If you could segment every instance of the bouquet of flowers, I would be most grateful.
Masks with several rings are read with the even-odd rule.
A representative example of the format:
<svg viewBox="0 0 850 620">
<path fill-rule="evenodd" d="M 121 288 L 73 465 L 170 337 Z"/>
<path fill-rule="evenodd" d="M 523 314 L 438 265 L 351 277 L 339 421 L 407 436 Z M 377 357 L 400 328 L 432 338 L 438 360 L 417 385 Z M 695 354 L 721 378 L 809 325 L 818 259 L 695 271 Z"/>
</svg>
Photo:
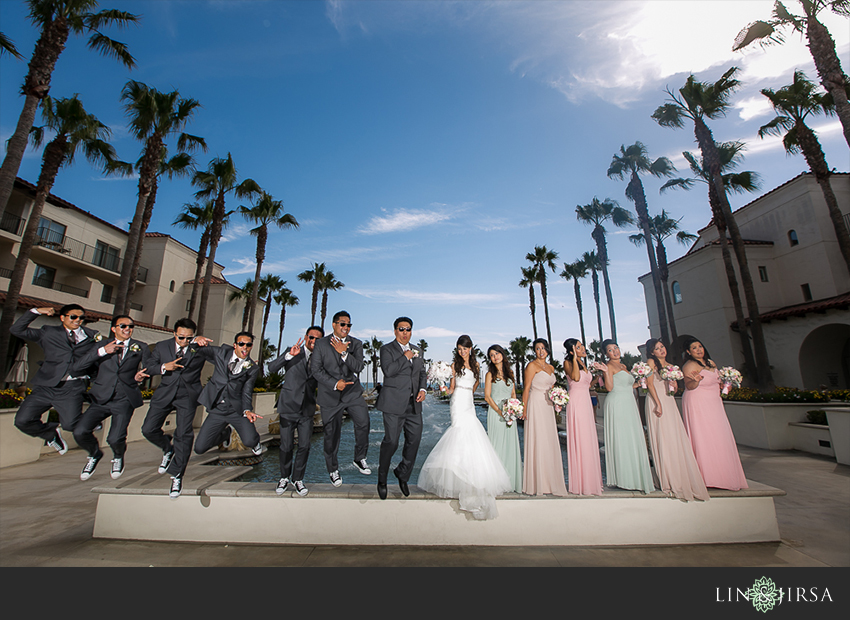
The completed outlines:
<svg viewBox="0 0 850 620">
<path fill-rule="evenodd" d="M 684 376 L 679 366 L 673 365 L 668 365 L 660 370 L 659 374 L 661 379 L 667 382 L 667 392 L 669 396 L 675 394 L 678 388 L 677 381 L 682 380 Z"/>
<path fill-rule="evenodd" d="M 427 377 L 429 383 L 436 383 L 442 386 L 446 385 L 451 379 L 453 372 L 451 365 L 443 361 L 438 361 L 430 365 Z"/>
<path fill-rule="evenodd" d="M 721 395 L 726 397 L 732 387 L 740 387 L 742 379 L 742 374 L 737 370 L 730 366 L 719 368 L 719 376 L 722 386 Z"/>
<path fill-rule="evenodd" d="M 563 388 L 554 385 L 547 393 L 549 399 L 553 402 L 556 412 L 560 412 L 569 400 L 568 392 Z"/>
<path fill-rule="evenodd" d="M 645 395 L 647 388 L 646 379 L 653 373 L 652 369 L 647 362 L 637 362 L 630 371 L 637 383 L 639 381 L 641 393 Z"/>
<path fill-rule="evenodd" d="M 604 371 L 595 367 L 595 365 L 591 365 L 589 370 L 592 376 L 591 384 L 592 386 L 595 382 L 600 388 L 604 388 Z"/>
<path fill-rule="evenodd" d="M 518 399 L 512 398 L 504 401 L 501 406 L 501 409 L 506 422 L 507 426 L 511 426 L 514 420 L 522 417 L 524 409 L 522 402 Z"/>
</svg>

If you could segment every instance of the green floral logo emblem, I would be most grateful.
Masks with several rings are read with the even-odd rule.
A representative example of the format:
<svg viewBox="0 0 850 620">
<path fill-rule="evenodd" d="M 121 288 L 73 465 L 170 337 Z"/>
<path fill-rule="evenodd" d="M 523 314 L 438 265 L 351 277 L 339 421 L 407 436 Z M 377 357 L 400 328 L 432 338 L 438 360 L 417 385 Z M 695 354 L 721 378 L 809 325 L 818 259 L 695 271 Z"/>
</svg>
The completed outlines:
<svg viewBox="0 0 850 620">
<path fill-rule="evenodd" d="M 749 599 L 757 610 L 765 613 L 769 610 L 772 610 L 775 605 L 781 602 L 784 594 L 782 590 L 777 588 L 773 581 L 769 578 L 763 577 L 756 581 L 747 593 Z"/>
</svg>

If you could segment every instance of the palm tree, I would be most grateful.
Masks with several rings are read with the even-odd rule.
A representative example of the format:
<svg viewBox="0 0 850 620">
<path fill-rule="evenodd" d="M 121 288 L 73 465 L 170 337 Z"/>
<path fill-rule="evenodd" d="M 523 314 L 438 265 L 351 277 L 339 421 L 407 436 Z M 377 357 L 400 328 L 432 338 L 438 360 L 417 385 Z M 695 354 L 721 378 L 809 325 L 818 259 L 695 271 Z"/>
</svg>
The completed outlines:
<svg viewBox="0 0 850 620">
<path fill-rule="evenodd" d="M 616 328 L 613 301 L 608 270 L 608 262 L 606 232 L 603 223 L 609 220 L 616 226 L 621 228 L 634 223 L 634 219 L 629 211 L 620 207 L 616 201 L 609 199 L 600 202 L 595 196 L 590 204 L 576 206 L 577 220 L 587 224 L 593 224 L 594 228 L 591 234 L 597 246 L 597 254 L 603 277 L 603 281 L 606 293 L 612 338 L 616 340 Z"/>
<path fill-rule="evenodd" d="M 422 339 L 420 339 L 416 344 L 417 348 L 418 346 L 422 352 L 423 358 L 425 354 L 429 345 L 426 340 Z"/>
<path fill-rule="evenodd" d="M 53 99 L 48 96 L 43 99 L 43 114 L 45 126 L 31 129 L 32 143 L 37 147 L 42 144 L 47 129 L 57 134 L 45 147 L 35 197 L 13 269 L 0 320 L 0 359 L 5 361 L 9 340 L 9 329 L 12 325 L 32 248 L 37 239 L 37 231 L 44 205 L 61 168 L 72 163 L 78 150 L 82 150 L 87 160 L 95 164 L 101 164 L 107 167 L 116 157 L 113 147 L 104 140 L 111 135 L 111 130 L 94 116 L 87 113 L 77 95 L 71 98 Z"/>
<path fill-rule="evenodd" d="M 196 100 L 181 98 L 178 91 L 164 93 L 137 81 L 131 80 L 123 87 L 121 99 L 129 119 L 130 133 L 144 144 L 143 153 L 137 165 L 139 170 L 138 195 L 134 216 L 129 231 L 116 297 L 114 314 L 126 314 L 129 308 L 129 292 L 137 274 L 132 271 L 145 231 L 145 210 L 151 193 L 155 190 L 156 180 L 162 170 L 166 151 L 165 141 L 172 135 L 177 134 L 177 148 L 182 154 L 198 148 L 206 150 L 206 144 L 202 138 L 181 132 L 201 104 Z"/>
<path fill-rule="evenodd" d="M 14 44 L 12 40 L 10 39 L 4 34 L 0 31 L 0 57 L 4 53 L 8 53 L 10 54 L 19 60 L 23 60 L 23 56 L 19 53 Z"/>
<path fill-rule="evenodd" d="M 583 320 L 583 310 L 579 280 L 587 276 L 588 267 L 580 258 L 572 263 L 564 263 L 564 269 L 559 275 L 567 281 L 572 279 L 574 284 L 574 291 L 576 300 L 576 304 L 580 325 L 581 340 L 584 344 L 586 341 L 585 330 Z"/>
<path fill-rule="evenodd" d="M 196 199 L 213 200 L 215 207 L 212 227 L 210 233 L 210 247 L 202 289 L 198 318 L 198 333 L 202 333 L 204 325 L 214 265 L 216 251 L 220 240 L 226 214 L 225 201 L 227 194 L 233 193 L 237 198 L 248 199 L 262 191 L 255 181 L 247 179 L 238 184 L 238 175 L 230 153 L 225 158 L 215 158 L 209 162 L 208 171 L 197 171 L 193 177 L 192 184 L 201 188 L 195 194 Z"/>
<path fill-rule="evenodd" d="M 509 346 L 509 351 L 515 366 L 515 376 L 518 384 L 521 382 L 523 377 L 522 372 L 522 362 L 526 361 L 528 353 L 531 348 L 531 341 L 526 337 L 520 336 L 510 341 Z"/>
<path fill-rule="evenodd" d="M 130 68 L 135 67 L 135 62 L 126 45 L 106 37 L 100 30 L 104 27 L 113 25 L 121 28 L 138 20 L 138 16 L 114 9 L 92 12 L 97 6 L 97 0 L 28 0 L 30 18 L 34 26 L 40 29 L 40 36 L 36 44 L 21 91 L 24 96 L 24 105 L 14 132 L 7 143 L 7 152 L 0 171 L 0 215 L 5 211 L 26 146 L 29 133 L 34 121 L 38 104 L 48 95 L 52 74 L 59 56 L 63 51 L 70 34 L 92 33 L 88 41 L 88 47 L 106 56 L 115 58 Z"/>
<path fill-rule="evenodd" d="M 763 391 L 772 391 L 774 387 L 773 379 L 756 297 L 743 239 L 731 210 L 723 180 L 720 152 L 705 119 L 716 119 L 724 116 L 729 104 L 729 98 L 740 83 L 735 77 L 738 68 L 733 67 L 728 70 L 714 83 L 698 82 L 692 74 L 688 77 L 684 86 L 675 93 L 667 88 L 668 102 L 656 109 L 652 116 L 662 127 L 683 128 L 686 119 L 694 123 L 694 133 L 702 154 L 704 164 L 712 183 L 715 187 L 722 215 L 729 232 L 738 263 L 752 331 L 759 388 Z"/>
<path fill-rule="evenodd" d="M 203 229 L 196 258 L 196 268 L 187 316 L 191 319 L 195 311 L 201 286 L 201 276 L 210 240 L 210 233 L 213 221 L 214 205 L 213 200 L 207 200 L 202 203 L 187 203 L 183 205 L 183 210 L 174 221 L 174 225 L 191 230 Z M 225 213 L 225 227 L 227 223 L 227 219 L 232 212 Z"/>
<path fill-rule="evenodd" d="M 378 370 L 380 367 L 380 359 L 379 352 L 384 343 L 375 336 L 373 336 L 369 342 L 370 345 L 372 370 L 373 376 L 373 386 L 377 385 L 378 377 Z"/>
<path fill-rule="evenodd" d="M 319 282 L 319 287 L 322 291 L 321 314 L 321 326 L 324 331 L 324 325 L 327 314 L 328 290 L 335 291 L 345 287 L 344 283 L 336 280 L 335 275 L 332 271 L 328 270 L 322 273 Z"/>
<path fill-rule="evenodd" d="M 601 308 L 598 273 L 602 269 L 597 253 L 592 251 L 583 253 L 581 260 L 591 272 L 593 294 L 596 310 L 596 315 L 599 341 L 601 342 L 603 338 L 602 322 L 601 315 Z"/>
<path fill-rule="evenodd" d="M 281 229 L 298 228 L 299 224 L 293 215 L 284 212 L 282 201 L 276 200 L 264 190 L 256 199 L 253 207 L 240 206 L 240 213 L 250 221 L 259 225 L 250 231 L 252 235 L 257 236 L 256 263 L 256 269 L 250 307 L 249 325 L 254 325 L 255 312 L 258 296 L 258 290 L 262 266 L 265 258 L 265 252 L 268 236 L 268 230 L 270 223 Z"/>
<path fill-rule="evenodd" d="M 650 219 L 650 227 L 651 237 L 655 245 L 655 253 L 659 271 L 667 314 L 669 318 L 669 323 L 671 339 L 668 341 L 671 346 L 676 342 L 678 337 L 668 285 L 669 273 L 666 250 L 664 241 L 675 234 L 677 241 L 684 245 L 691 243 L 699 237 L 678 228 L 681 219 L 672 219 L 663 209 L 661 214 Z M 645 238 L 643 233 L 629 236 L 630 241 L 638 246 L 645 244 Z"/>
<path fill-rule="evenodd" d="M 539 279 L 536 266 L 532 265 L 531 267 L 521 267 L 521 271 L 523 277 L 519 283 L 519 287 L 524 288 L 528 287 L 529 293 L 529 304 L 532 321 L 534 339 L 536 340 L 538 336 L 536 321 L 536 306 L 535 297 L 533 289 L 534 282 L 540 281 Z"/>
<path fill-rule="evenodd" d="M 313 263 L 312 268 L 301 272 L 297 277 L 300 281 L 313 283 L 312 292 L 311 315 L 311 325 L 315 324 L 315 320 L 317 309 L 319 289 L 322 276 L 326 268 L 324 263 Z"/>
<path fill-rule="evenodd" d="M 285 288 L 286 282 L 278 276 L 271 274 L 267 274 L 261 278 L 259 286 L 259 294 L 265 305 L 261 334 L 261 340 L 265 342 L 265 334 L 269 318 L 271 305 L 274 295 Z M 269 358 L 261 356 L 258 361 L 260 365 L 261 373 L 263 360 Z M 253 328 L 253 323 L 250 327 Z"/>
<path fill-rule="evenodd" d="M 645 192 L 640 177 L 640 173 L 649 173 L 656 177 L 671 177 L 676 168 L 667 157 L 660 157 L 653 161 L 648 157 L 645 145 L 638 141 L 627 148 L 621 145 L 620 155 L 615 154 L 607 171 L 607 177 L 622 180 L 626 175 L 630 177 L 625 193 L 627 197 L 634 202 L 638 218 L 638 227 L 642 230 L 646 244 L 660 324 L 661 339 L 668 342 L 669 329 L 663 302 L 659 270 L 654 254 L 651 241 L 650 220 Z"/>
<path fill-rule="evenodd" d="M 254 281 L 248 278 L 242 288 L 230 292 L 227 300 L 232 303 L 238 302 L 243 304 L 243 310 L 241 328 L 242 331 L 246 331 L 248 327 L 249 308 L 250 304 Z"/>
<path fill-rule="evenodd" d="M 281 351 L 282 338 L 285 324 L 286 308 L 296 306 L 299 302 L 299 298 L 292 293 L 292 291 L 284 286 L 273 297 L 274 302 L 281 306 L 279 330 L 280 328 L 279 339 L 277 349 Z"/>
<path fill-rule="evenodd" d="M 759 129 L 759 136 L 770 135 L 780 135 L 784 129 L 783 143 L 787 152 L 793 155 L 801 152 L 821 188 L 842 254 L 849 271 L 850 269 L 850 236 L 830 181 L 831 173 L 821 146 L 814 131 L 805 124 L 807 116 L 821 113 L 833 114 L 835 107 L 831 96 L 816 93 L 814 84 L 807 80 L 803 71 L 795 71 L 793 83 L 778 90 L 762 89 L 761 93 L 768 98 L 779 115 Z"/>
<path fill-rule="evenodd" d="M 774 43 L 784 43 L 784 36 L 781 30 L 788 27 L 806 37 L 808 47 L 813 58 L 822 85 L 833 98 L 837 114 L 842 124 L 845 139 L 850 147 L 850 105 L 847 88 L 850 84 L 842 68 L 835 48 L 835 44 L 828 30 L 817 18 L 818 14 L 828 7 L 835 13 L 846 17 L 850 16 L 850 0 L 799 0 L 804 14 L 800 16 L 791 14 L 781 2 L 777 1 L 774 6 L 772 19 L 767 22 L 759 20 L 750 24 L 739 32 L 733 45 L 733 51 L 739 50 L 757 40 L 764 46 Z"/>
<path fill-rule="evenodd" d="M 534 266 L 538 276 L 544 308 L 544 312 L 548 341 L 551 348 L 552 341 L 548 305 L 548 294 L 546 280 L 546 269 L 548 268 L 554 273 L 556 270 L 556 261 L 558 257 L 558 253 L 549 249 L 545 246 L 535 246 L 534 251 L 526 255 L 526 260 L 530 261 Z"/>
<path fill-rule="evenodd" d="M 697 181 L 707 184 L 709 201 L 714 223 L 718 231 L 722 257 L 738 326 L 738 331 L 746 371 L 751 376 L 757 376 L 755 359 L 750 341 L 749 328 L 745 319 L 738 283 L 738 279 L 729 248 L 729 243 L 726 232 L 727 228 L 721 209 L 716 187 L 702 161 L 695 155 L 689 152 L 682 152 L 695 177 L 673 179 L 664 184 L 660 189 L 662 193 L 668 189 L 680 187 L 689 191 Z M 743 158 L 744 143 L 739 141 L 717 143 L 723 180 L 726 190 L 734 193 L 755 192 L 760 186 L 760 177 L 757 172 L 749 171 L 735 172 Z"/>
</svg>

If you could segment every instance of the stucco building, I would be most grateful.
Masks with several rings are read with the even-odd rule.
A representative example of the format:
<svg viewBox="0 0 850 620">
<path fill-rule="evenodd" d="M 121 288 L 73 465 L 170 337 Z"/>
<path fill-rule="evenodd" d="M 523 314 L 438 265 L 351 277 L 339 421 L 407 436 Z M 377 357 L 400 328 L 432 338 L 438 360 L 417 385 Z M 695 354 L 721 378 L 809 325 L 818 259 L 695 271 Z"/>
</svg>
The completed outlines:
<svg viewBox="0 0 850 620">
<path fill-rule="evenodd" d="M 850 273 L 841 254 L 821 189 L 811 173 L 803 173 L 736 210 L 735 217 L 745 243 L 774 378 L 777 385 L 809 388 L 850 388 Z M 715 226 L 711 224 L 699 231 L 699 238 L 684 256 L 670 263 L 668 280 L 678 334 L 691 334 L 701 339 L 717 363 L 742 369 L 744 364 L 732 301 Z M 835 173 L 830 180 L 846 225 L 850 226 L 850 173 Z M 645 274 L 638 279 L 643 285 L 651 335 L 657 337 L 660 332 L 651 275 Z"/>
</svg>

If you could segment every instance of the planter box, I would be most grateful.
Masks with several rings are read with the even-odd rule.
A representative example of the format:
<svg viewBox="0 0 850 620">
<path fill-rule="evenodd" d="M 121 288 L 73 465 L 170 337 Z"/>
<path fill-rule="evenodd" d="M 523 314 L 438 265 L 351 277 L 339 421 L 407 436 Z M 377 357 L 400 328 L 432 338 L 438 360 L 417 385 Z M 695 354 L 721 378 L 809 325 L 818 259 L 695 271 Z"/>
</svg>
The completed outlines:
<svg viewBox="0 0 850 620">
<path fill-rule="evenodd" d="M 835 453 L 832 446 L 829 426 L 824 425 L 820 425 L 798 422 L 789 423 L 790 430 L 794 439 L 794 449 L 810 453 L 834 457 Z"/>
<path fill-rule="evenodd" d="M 746 446 L 772 450 L 787 450 L 794 449 L 794 435 L 789 424 L 806 420 L 807 411 L 824 407 L 819 403 L 752 403 L 724 401 L 725 409 L 737 443 Z"/>
<path fill-rule="evenodd" d="M 825 408 L 829 425 L 832 446 L 838 463 L 846 465 L 850 465 L 850 406 L 840 406 L 836 407 Z"/>
<path fill-rule="evenodd" d="M 11 409 L 0 409 L 0 467 L 4 467 L 37 461 L 43 445 L 43 440 L 25 435 L 14 426 L 14 419 L 17 412 L 17 408 Z"/>
</svg>

